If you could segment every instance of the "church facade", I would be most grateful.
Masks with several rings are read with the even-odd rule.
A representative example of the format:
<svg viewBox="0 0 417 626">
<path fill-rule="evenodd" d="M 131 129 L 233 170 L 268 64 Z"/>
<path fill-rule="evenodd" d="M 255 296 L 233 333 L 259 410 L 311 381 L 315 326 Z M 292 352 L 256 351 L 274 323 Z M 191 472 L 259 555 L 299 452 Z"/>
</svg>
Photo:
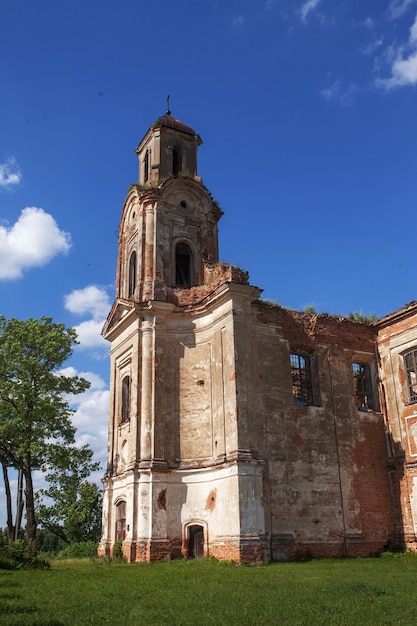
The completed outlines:
<svg viewBox="0 0 417 626">
<path fill-rule="evenodd" d="M 102 333 L 111 344 L 111 379 L 107 468 L 104 480 L 103 531 L 98 553 L 111 555 L 115 542 L 122 542 L 122 552 L 129 562 L 205 556 L 257 563 L 309 554 L 321 556 L 366 556 L 396 543 L 415 548 L 417 521 L 417 302 L 370 325 L 331 315 L 300 313 L 260 300 L 261 290 L 249 283 L 247 272 L 219 261 L 217 225 L 222 213 L 197 174 L 198 133 L 167 112 L 152 125 L 138 146 L 139 180 L 128 192 L 120 222 L 115 301 Z"/>
</svg>

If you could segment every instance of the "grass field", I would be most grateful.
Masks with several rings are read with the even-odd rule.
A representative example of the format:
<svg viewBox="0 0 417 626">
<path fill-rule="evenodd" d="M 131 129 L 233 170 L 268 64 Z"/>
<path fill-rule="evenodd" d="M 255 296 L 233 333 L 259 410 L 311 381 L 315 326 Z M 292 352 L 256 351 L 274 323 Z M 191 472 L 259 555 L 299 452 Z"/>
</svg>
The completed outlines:
<svg viewBox="0 0 417 626">
<path fill-rule="evenodd" d="M 417 558 L 402 557 L 386 559 L 316 560 L 304 563 L 277 563 L 259 567 L 237 566 L 208 560 L 178 561 L 156 564 L 137 564 L 111 563 L 99 560 L 55 561 L 50 570 L 26 571 L 0 571 L 0 625 L 43 626 L 98 624 L 164 626 L 252 625 L 256 626 L 280 624 L 297 625 L 333 624 L 348 625 L 417 624 Z"/>
</svg>

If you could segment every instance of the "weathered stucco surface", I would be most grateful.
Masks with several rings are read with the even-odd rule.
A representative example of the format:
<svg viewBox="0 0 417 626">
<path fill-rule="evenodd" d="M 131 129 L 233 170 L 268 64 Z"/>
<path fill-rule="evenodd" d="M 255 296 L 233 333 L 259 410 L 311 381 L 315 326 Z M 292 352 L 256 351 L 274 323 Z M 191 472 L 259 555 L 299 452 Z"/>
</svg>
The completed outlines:
<svg viewBox="0 0 417 626">
<path fill-rule="evenodd" d="M 217 225 L 221 212 L 196 174 L 196 152 L 201 139 L 179 121 L 165 116 L 160 125 L 151 128 L 137 150 L 141 160 L 148 149 L 152 174 L 147 185 L 141 168 L 139 184 L 131 187 L 121 214 L 116 299 L 102 333 L 111 343 L 111 398 L 109 418 L 108 466 L 104 480 L 103 534 L 99 553 L 109 555 L 117 538 L 123 539 L 123 552 L 129 560 L 154 560 L 185 556 L 208 556 L 257 563 L 309 553 L 319 555 L 367 555 L 401 540 L 414 547 L 417 518 L 417 404 L 407 404 L 401 355 L 408 347 L 417 345 L 417 304 L 369 326 L 336 316 L 299 313 L 259 300 L 260 290 L 249 284 L 247 272 L 218 261 Z M 306 354 L 311 366 L 311 402 L 301 403 L 295 396 L 290 354 Z M 351 363 L 362 363 L 369 373 L 374 395 L 372 406 L 358 407 Z M 174 176 L 165 176 L 172 166 L 174 147 L 185 170 Z M 177 264 L 186 262 L 187 284 L 178 284 Z M 177 255 L 186 246 L 185 260 Z M 129 411 L 122 406 L 128 397 Z"/>
<path fill-rule="evenodd" d="M 417 349 L 417 303 L 413 302 L 398 311 L 384 318 L 378 323 L 378 344 L 381 378 L 380 382 L 385 414 L 387 416 L 388 434 L 389 467 L 392 479 L 393 491 L 393 505 L 397 539 L 411 549 L 416 549 L 417 513 L 417 404 L 409 401 L 407 389 L 407 380 L 403 355 L 411 349 Z"/>
</svg>

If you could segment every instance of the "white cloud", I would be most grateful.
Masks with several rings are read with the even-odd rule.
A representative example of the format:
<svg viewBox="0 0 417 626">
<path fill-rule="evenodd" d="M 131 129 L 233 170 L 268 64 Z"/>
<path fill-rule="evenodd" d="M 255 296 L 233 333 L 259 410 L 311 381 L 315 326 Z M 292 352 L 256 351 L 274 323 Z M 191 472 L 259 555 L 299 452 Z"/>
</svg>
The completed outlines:
<svg viewBox="0 0 417 626">
<path fill-rule="evenodd" d="M 88 380 L 91 384 L 89 389 L 78 395 L 71 395 L 66 398 L 71 407 L 75 409 L 75 413 L 71 416 L 71 421 L 77 430 L 76 435 L 76 442 L 78 446 L 88 443 L 93 450 L 96 456 L 103 461 L 106 455 L 107 445 L 108 420 L 109 406 L 109 390 L 104 380 L 97 374 L 91 371 L 83 372 L 78 372 L 72 365 L 62 369 L 59 373 L 68 376 L 73 376 L 77 375 Z"/>
<path fill-rule="evenodd" d="M 75 368 L 71 366 L 67 366 L 66 368 L 63 368 L 58 371 L 58 374 L 63 375 L 67 377 L 72 377 L 77 375 L 77 372 Z"/>
<path fill-rule="evenodd" d="M 411 6 L 417 2 L 417 0 L 391 0 L 388 8 L 388 12 L 389 18 L 393 20 L 398 18 L 402 16 Z"/>
<path fill-rule="evenodd" d="M 276 0 L 266 0 L 265 6 L 264 9 L 266 11 L 270 11 L 274 6 L 276 2 Z"/>
<path fill-rule="evenodd" d="M 74 326 L 80 343 L 80 347 L 85 348 L 99 348 L 108 349 L 110 344 L 101 336 L 101 331 L 104 325 L 105 319 L 100 320 L 87 320 L 78 325 Z"/>
<path fill-rule="evenodd" d="M 0 188 L 7 189 L 14 185 L 21 183 L 22 175 L 20 169 L 14 157 L 9 157 L 4 163 L 0 164 Z"/>
<path fill-rule="evenodd" d="M 336 79 L 331 83 L 320 91 L 320 93 L 325 100 L 330 101 L 336 101 L 343 106 L 348 106 L 352 105 L 354 100 L 354 96 L 357 91 L 357 87 L 353 82 L 347 86 L 344 85 L 341 79 Z"/>
<path fill-rule="evenodd" d="M 374 20 L 372 17 L 368 16 L 363 23 L 365 27 L 369 29 L 370 30 L 374 28 L 375 24 Z"/>
<path fill-rule="evenodd" d="M 341 83 L 340 79 L 337 79 L 330 84 L 328 85 L 320 91 L 320 93 L 323 97 L 325 99 L 329 101 L 335 99 L 340 90 L 340 87 Z"/>
<path fill-rule="evenodd" d="M 12 227 L 0 226 L 0 280 L 21 278 L 25 270 L 35 267 L 40 267 L 46 264 L 57 254 L 68 252 L 71 246 L 70 234 L 60 230 L 53 217 L 40 208 L 34 207 L 28 207 L 23 210 L 18 220 Z"/>
<path fill-rule="evenodd" d="M 104 380 L 99 375 L 92 372 L 82 372 L 78 373 L 76 369 L 72 366 L 68 366 L 59 370 L 59 374 L 63 375 L 67 377 L 79 376 L 86 379 L 90 382 L 90 386 L 89 390 L 101 390 L 105 388 L 106 384 Z"/>
<path fill-rule="evenodd" d="M 74 327 L 77 333 L 81 348 L 102 348 L 107 350 L 109 346 L 108 342 L 100 335 L 106 318 L 111 306 L 110 299 L 104 287 L 95 285 L 91 285 L 82 289 L 76 290 L 65 296 L 65 301 L 64 305 L 67 310 L 75 314 L 80 315 L 88 314 L 91 318 L 82 322 Z"/>
<path fill-rule="evenodd" d="M 409 32 L 409 38 L 407 44 L 396 49 L 396 51 L 392 48 L 387 49 L 386 57 L 391 64 L 391 75 L 389 79 L 378 79 L 376 83 L 389 89 L 396 87 L 417 85 L 417 14 Z"/>
<path fill-rule="evenodd" d="M 306 21 L 309 14 L 317 7 L 320 2 L 320 0 L 306 0 L 308 1 L 304 2 L 300 9 L 300 13 L 302 21 Z"/>
<path fill-rule="evenodd" d="M 399 86 L 413 85 L 417 84 L 417 50 L 405 59 L 400 58 L 395 61 L 392 67 L 392 77 L 384 82 L 388 88 Z"/>
<path fill-rule="evenodd" d="M 77 429 L 76 439 L 78 445 L 81 441 L 82 444 L 87 443 L 91 446 L 97 456 L 101 457 L 105 456 L 107 448 L 108 421 L 109 407 L 109 390 L 94 390 L 83 393 L 83 397 L 77 407 L 76 411 L 72 417 L 72 422 Z"/>
<path fill-rule="evenodd" d="M 375 53 L 383 44 L 384 43 L 384 39 L 382 35 L 380 37 L 370 42 L 368 45 L 361 49 L 362 52 L 367 55 L 371 55 Z"/>
<path fill-rule="evenodd" d="M 242 27 L 244 23 L 244 19 L 243 15 L 239 15 L 239 16 L 234 17 L 233 22 L 233 27 L 236 28 L 240 28 Z"/>
<path fill-rule="evenodd" d="M 89 389 L 80 395 L 72 397 L 71 404 L 76 410 L 71 419 L 77 430 L 76 437 L 78 446 L 88 443 L 95 452 L 96 457 L 104 459 L 106 455 L 107 447 L 108 420 L 109 406 L 109 390 L 101 377 L 92 372 L 79 372 L 80 376 L 90 381 L 91 385 Z"/>
<path fill-rule="evenodd" d="M 417 16 L 416 14 L 415 20 L 410 30 L 410 44 L 413 45 L 417 45 Z"/>
<path fill-rule="evenodd" d="M 109 297 L 106 291 L 103 287 L 95 285 L 90 285 L 82 289 L 72 291 L 71 293 L 65 296 L 65 308 L 69 311 L 76 314 L 81 315 L 86 313 L 90 313 L 94 319 L 106 317 L 109 311 L 111 305 Z"/>
</svg>

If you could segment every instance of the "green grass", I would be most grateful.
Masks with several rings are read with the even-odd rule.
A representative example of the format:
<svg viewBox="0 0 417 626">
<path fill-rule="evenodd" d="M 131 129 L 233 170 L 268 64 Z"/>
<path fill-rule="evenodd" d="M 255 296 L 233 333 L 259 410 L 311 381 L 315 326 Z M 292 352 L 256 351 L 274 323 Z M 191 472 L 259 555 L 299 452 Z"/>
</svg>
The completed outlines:
<svg viewBox="0 0 417 626">
<path fill-rule="evenodd" d="M 417 559 L 404 556 L 400 558 L 340 560 L 315 560 L 304 563 L 278 563 L 260 567 L 243 567 L 211 561 L 175 561 L 157 564 L 128 564 L 81 560 L 55 562 L 49 571 L 0 571 L 0 625 L 43 626 L 102 624 L 133 626 L 179 626 L 276 625 L 360 625 L 417 624 Z"/>
</svg>

